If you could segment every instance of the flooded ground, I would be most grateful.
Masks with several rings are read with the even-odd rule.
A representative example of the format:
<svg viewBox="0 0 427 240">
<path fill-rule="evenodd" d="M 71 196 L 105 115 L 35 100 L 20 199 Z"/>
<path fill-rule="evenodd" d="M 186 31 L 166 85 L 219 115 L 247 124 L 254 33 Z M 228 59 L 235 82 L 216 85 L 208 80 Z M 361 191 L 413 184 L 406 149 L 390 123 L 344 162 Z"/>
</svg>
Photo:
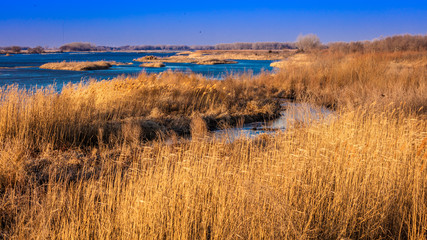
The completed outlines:
<svg viewBox="0 0 427 240">
<path fill-rule="evenodd" d="M 300 125 L 306 125 L 312 123 L 313 121 L 326 120 L 331 119 L 333 115 L 332 111 L 324 107 L 315 106 L 307 103 L 283 102 L 282 106 L 285 110 L 281 112 L 281 116 L 274 120 L 266 122 L 256 122 L 248 124 L 244 124 L 243 126 L 221 130 L 214 131 L 213 135 L 215 139 L 231 142 L 241 138 L 254 138 L 261 134 L 272 133 L 279 131 L 284 131 L 291 126 Z"/>
</svg>

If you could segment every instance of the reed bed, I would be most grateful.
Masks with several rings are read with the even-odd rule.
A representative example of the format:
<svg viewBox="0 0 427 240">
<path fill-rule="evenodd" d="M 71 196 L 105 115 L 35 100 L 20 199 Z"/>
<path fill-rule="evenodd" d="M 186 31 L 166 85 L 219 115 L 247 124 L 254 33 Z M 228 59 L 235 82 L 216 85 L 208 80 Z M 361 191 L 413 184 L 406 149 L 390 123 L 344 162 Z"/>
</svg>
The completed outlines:
<svg viewBox="0 0 427 240">
<path fill-rule="evenodd" d="M 233 125 L 242 117 L 244 121 L 263 120 L 277 116 L 280 110 L 279 101 L 267 93 L 261 94 L 250 94 L 245 90 L 252 80 L 252 75 L 242 75 L 240 80 L 230 79 L 224 81 L 212 80 L 193 74 L 188 75 L 183 73 L 165 72 L 160 75 L 143 73 L 137 76 L 121 77 L 106 81 L 83 83 L 65 86 L 61 92 L 55 92 L 53 88 L 39 89 L 35 92 L 21 89 L 16 86 L 9 86 L 0 90 L 0 142 L 15 141 L 20 141 L 29 148 L 41 150 L 48 145 L 53 145 L 57 147 L 66 147 L 75 146 L 80 147 L 96 145 L 101 131 L 104 142 L 113 141 L 121 138 L 120 132 L 124 125 L 137 125 L 143 129 L 140 137 L 149 140 L 155 138 L 157 133 L 183 135 L 190 134 L 190 124 L 193 116 L 199 115 L 206 119 L 214 129 L 220 122 Z"/>
<path fill-rule="evenodd" d="M 354 54 L 335 54 L 323 51 L 309 55 L 298 54 L 281 64 L 282 71 L 280 71 L 268 81 L 268 85 L 284 91 L 286 97 L 304 101 L 309 101 L 334 108 L 352 108 L 369 105 L 376 102 L 379 107 L 393 102 L 395 107 L 399 106 L 401 102 L 405 102 L 408 109 L 415 111 L 424 106 L 427 101 L 427 58 L 426 52 L 413 52 Z"/>
<path fill-rule="evenodd" d="M 44 64 L 40 66 L 40 68 L 45 69 L 58 70 L 79 71 L 97 70 L 104 69 L 109 69 L 113 64 L 112 62 L 104 61 L 96 61 L 92 62 L 88 61 L 84 62 L 69 62 L 63 61 L 61 62 L 53 62 Z"/>
<path fill-rule="evenodd" d="M 255 239 L 265 238 L 278 239 L 377 239 L 385 238 L 422 239 L 427 236 L 427 147 L 427 123 L 413 115 L 404 114 L 400 109 L 389 109 L 378 115 L 362 110 L 344 113 L 328 124 L 319 123 L 306 127 L 297 127 L 275 135 L 265 135 L 253 140 L 244 139 L 230 143 L 214 141 L 202 137 L 186 142 L 169 145 L 159 142 L 144 145 L 137 142 L 119 145 L 112 149 L 94 148 L 91 153 L 47 151 L 23 168 L 32 169 L 22 180 L 23 184 L 4 190 L 1 208 L 3 226 L 9 226 L 2 236 L 14 238 L 59 238 L 63 239 L 80 238 L 113 239 L 225 239 L 232 238 Z"/>
<path fill-rule="evenodd" d="M 224 81 L 209 80 L 198 75 L 169 72 L 158 75 L 142 74 L 136 77 L 121 77 L 114 80 L 67 86 L 59 93 L 49 89 L 30 92 L 11 86 L 1 89 L 0 101 L 0 238 L 13 239 L 299 239 L 427 239 L 427 144 L 425 56 L 421 53 L 400 53 L 343 55 L 320 52 L 304 58 L 307 63 L 273 74 L 266 73 L 256 76 L 248 74 L 226 76 Z M 277 98 L 288 98 L 321 104 L 336 109 L 334 117 L 327 120 L 314 120 L 309 124 L 295 122 L 287 131 L 261 135 L 253 139 L 241 138 L 232 143 L 209 138 L 210 120 L 222 119 L 225 125 L 237 116 L 272 116 L 277 112 Z M 193 138 L 181 138 L 176 125 L 186 125 Z M 160 134 L 151 141 L 141 137 L 149 129 L 169 134 Z"/>
</svg>

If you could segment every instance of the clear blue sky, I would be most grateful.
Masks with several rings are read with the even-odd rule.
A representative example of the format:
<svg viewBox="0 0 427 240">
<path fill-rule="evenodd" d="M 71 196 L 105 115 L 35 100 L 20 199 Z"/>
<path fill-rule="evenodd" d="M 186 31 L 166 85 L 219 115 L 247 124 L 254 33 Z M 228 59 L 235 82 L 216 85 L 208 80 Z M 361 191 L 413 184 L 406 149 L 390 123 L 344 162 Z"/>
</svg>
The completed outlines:
<svg viewBox="0 0 427 240">
<path fill-rule="evenodd" d="M 59 46 L 65 43 L 78 41 L 110 46 L 149 44 L 164 44 L 207 45 L 220 43 L 276 41 L 283 42 L 294 41 L 299 34 L 313 33 L 318 35 L 322 42 L 368 40 L 383 36 L 399 34 L 427 34 L 427 1 L 369 1 L 365 0 L 353 1 L 270 1 L 266 0 L 226 1 L 222 0 L 212 1 L 169 1 L 165 0 L 113 1 L 87 1 L 75 0 L 70 1 L 16 0 L 0 0 L 0 46 L 18 45 L 23 46 Z"/>
</svg>

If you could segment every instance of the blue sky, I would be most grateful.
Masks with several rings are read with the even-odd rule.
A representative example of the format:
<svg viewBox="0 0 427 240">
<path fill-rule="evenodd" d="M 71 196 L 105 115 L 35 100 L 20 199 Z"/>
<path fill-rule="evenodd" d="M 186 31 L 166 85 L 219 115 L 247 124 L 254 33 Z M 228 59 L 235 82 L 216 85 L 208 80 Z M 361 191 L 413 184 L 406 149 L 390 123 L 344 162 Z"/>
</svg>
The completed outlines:
<svg viewBox="0 0 427 240">
<path fill-rule="evenodd" d="M 382 36 L 388 36 L 398 34 L 427 34 L 427 1 L 315 1 L 225 1 L 221 0 L 215 1 L 105 1 L 43 1 L 39 0 L 25 1 L 1 0 L 0 5 L 0 46 L 18 45 L 25 46 L 59 46 L 65 43 L 78 41 L 89 42 L 99 45 L 115 46 L 147 44 L 164 44 L 207 45 L 220 43 L 278 41 L 283 42 L 292 42 L 301 34 L 313 33 L 318 35 L 322 42 L 369 40 Z"/>
</svg>

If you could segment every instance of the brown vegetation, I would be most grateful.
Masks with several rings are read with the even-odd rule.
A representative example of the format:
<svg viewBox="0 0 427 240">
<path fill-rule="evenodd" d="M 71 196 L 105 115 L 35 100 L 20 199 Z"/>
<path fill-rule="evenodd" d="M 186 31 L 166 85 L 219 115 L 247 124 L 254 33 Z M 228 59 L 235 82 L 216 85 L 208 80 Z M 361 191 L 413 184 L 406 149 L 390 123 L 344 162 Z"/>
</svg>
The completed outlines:
<svg viewBox="0 0 427 240">
<path fill-rule="evenodd" d="M 295 49 L 295 44 L 287 42 L 267 42 L 245 43 L 238 42 L 236 43 L 225 43 L 213 45 L 194 45 L 190 46 L 184 45 L 141 45 L 129 46 L 129 45 L 117 47 L 101 46 L 96 46 L 90 43 L 76 42 L 66 44 L 60 47 L 60 51 L 174 51 L 215 50 L 276 50 L 291 49 Z"/>
<path fill-rule="evenodd" d="M 134 60 L 134 61 L 145 62 L 163 62 L 190 63 L 201 64 L 205 63 L 212 64 L 221 64 L 236 63 L 231 60 L 280 60 L 290 56 L 295 53 L 295 50 L 268 51 L 262 50 L 234 50 L 230 51 L 226 50 L 199 50 L 201 51 L 189 52 L 184 53 L 186 54 L 178 53 L 173 56 L 167 57 L 145 56 Z"/>
<path fill-rule="evenodd" d="M 149 55 L 150 56 L 146 56 L 135 59 L 132 61 L 137 61 L 141 62 L 154 60 L 158 60 L 159 58 L 155 56 Z"/>
<path fill-rule="evenodd" d="M 236 61 L 228 60 L 211 59 L 207 59 L 209 60 L 202 60 L 197 62 L 196 64 L 201 65 L 209 65 L 226 64 L 232 64 L 237 63 Z"/>
<path fill-rule="evenodd" d="M 62 51 L 68 52 L 71 51 L 90 51 L 94 50 L 95 46 L 90 43 L 86 42 L 72 42 L 74 43 L 69 43 L 61 46 L 60 49 Z"/>
<path fill-rule="evenodd" d="M 97 70 L 106 69 L 110 68 L 113 64 L 113 62 L 102 61 L 90 62 L 89 61 L 85 62 L 71 62 L 61 61 L 63 62 L 48 63 L 41 65 L 40 68 L 44 69 L 59 70 L 78 71 Z"/>
<path fill-rule="evenodd" d="M 366 110 L 344 113 L 331 124 L 318 124 L 305 128 L 297 128 L 273 136 L 265 135 L 258 139 L 237 141 L 230 144 L 203 140 L 204 127 L 199 117 L 194 120 L 194 141 L 170 145 L 162 143 L 141 144 L 137 139 L 140 129 L 129 124 L 124 131 L 126 142 L 111 148 L 99 147 L 87 152 L 78 150 L 58 151 L 47 149 L 33 158 L 15 144 L 2 151 L 3 181 L 13 181 L 14 185 L 3 189 L 2 214 L 4 237 L 29 238 L 81 238 L 114 239 L 158 238 L 215 239 L 233 238 L 258 239 L 263 238 L 298 239 L 302 238 L 335 239 L 345 238 L 360 239 L 396 238 L 421 239 L 425 237 L 427 224 L 426 185 L 426 122 L 411 114 L 405 116 L 397 109 L 384 110 L 381 115 Z"/>
<path fill-rule="evenodd" d="M 28 147 L 34 149 L 44 148 L 46 144 L 54 146 L 88 146 L 99 143 L 98 133 L 102 131 L 106 141 L 119 137 L 122 126 L 126 124 L 145 126 L 156 125 L 153 129 L 147 128 L 141 134 L 141 139 L 154 139 L 158 131 L 165 134 L 171 131 L 178 135 L 189 134 L 189 127 L 193 114 L 198 113 L 206 120 L 211 130 L 223 124 L 235 125 L 240 118 L 247 122 L 272 118 L 278 115 L 280 108 L 278 100 L 274 99 L 275 96 L 264 89 L 253 89 L 258 85 L 250 83 L 257 81 L 249 76 L 243 77 L 247 80 L 243 82 L 236 79 L 230 79 L 223 81 L 208 80 L 201 76 L 170 72 L 164 72 L 158 75 L 153 75 L 142 74 L 137 77 L 118 78 L 113 80 L 66 86 L 61 93 L 56 93 L 49 89 L 39 90 L 35 93 L 30 92 L 11 86 L 1 91 L 0 120 L 0 141 L 19 138 Z"/>
<path fill-rule="evenodd" d="M 143 63 L 139 66 L 141 67 L 156 68 L 160 68 L 165 67 L 165 64 L 161 62 L 153 62 L 151 63 Z"/>
<path fill-rule="evenodd" d="M 305 35 L 299 35 L 297 39 L 296 44 L 297 48 L 302 51 L 309 51 L 315 49 L 317 49 L 321 47 L 321 43 L 320 40 L 317 35 L 313 34 L 309 34 Z"/>
<path fill-rule="evenodd" d="M 197 51 L 197 53 L 207 56 L 211 58 L 222 59 L 228 59 L 237 60 L 241 59 L 246 60 L 279 60 L 284 59 L 289 56 L 295 53 L 295 50 L 277 50 L 273 51 L 269 50 L 230 50 L 232 51 L 226 50 L 206 50 L 204 51 Z"/>
<path fill-rule="evenodd" d="M 200 75 L 171 72 L 148 75 L 144 73 L 137 77 L 122 77 L 108 81 L 66 86 L 60 94 L 47 89 L 33 93 L 11 86 L 1 89 L 0 96 L 0 238 L 77 239 L 371 239 L 425 239 L 427 235 L 427 127 L 426 121 L 427 85 L 426 52 L 414 52 L 351 54 L 334 53 L 326 50 L 308 54 L 298 54 L 283 63 L 283 70 L 274 74 L 266 73 L 254 76 L 248 74 L 227 76 L 224 81 L 208 80 Z M 286 131 L 251 139 L 242 139 L 228 143 L 207 138 L 210 129 L 277 115 L 279 98 L 307 101 L 335 108 L 337 117 L 328 121 L 313 122 L 309 125 L 297 124 Z M 180 139 L 180 135 L 191 134 L 192 140 Z"/>
<path fill-rule="evenodd" d="M 255 43 L 226 43 L 218 44 L 214 46 L 215 50 L 276 50 L 291 49 L 295 49 L 295 44 L 293 43 L 268 42 L 257 42 Z"/>
<path fill-rule="evenodd" d="M 353 53 L 357 52 L 362 53 L 378 52 L 419 51 L 427 51 L 427 35 L 397 35 L 383 38 L 375 39 L 371 41 L 341 42 L 336 42 L 326 45 L 321 45 L 320 40 L 316 35 L 312 34 L 298 37 L 296 42 L 267 42 L 245 43 L 241 42 L 233 43 L 224 43 L 213 45 L 196 45 L 192 46 L 180 45 L 144 45 L 112 47 L 108 46 L 95 46 L 94 44 L 81 42 L 69 43 L 60 47 L 60 51 L 195 51 L 199 50 L 206 51 L 216 50 L 223 51 L 268 51 L 276 52 L 293 50 L 297 49 L 306 50 L 310 48 L 319 49 L 329 48 L 331 51 L 345 53 Z M 18 46 L 0 47 L 0 52 L 20 53 L 21 47 Z M 28 47 L 22 47 L 23 51 Z"/>
<path fill-rule="evenodd" d="M 187 55 L 187 56 L 193 53 L 192 51 L 182 51 L 180 52 L 179 52 L 175 55 Z"/>
<path fill-rule="evenodd" d="M 44 48 L 40 46 L 38 46 L 34 48 L 29 48 L 27 49 L 27 53 L 32 54 L 40 54 L 44 52 Z"/>
<path fill-rule="evenodd" d="M 424 106 L 427 101 L 427 61 L 426 52 L 351 54 L 333 54 L 329 52 L 320 52 L 316 54 L 295 56 L 288 61 L 283 63 L 284 71 L 280 71 L 273 77 L 277 81 L 272 81 L 271 85 L 279 89 L 283 89 L 288 97 L 299 99 L 309 99 L 319 104 L 334 107 L 347 107 L 351 108 L 373 103 L 384 105 L 391 104 L 397 107 L 403 102 L 412 110 L 416 110 Z"/>
<path fill-rule="evenodd" d="M 427 35 L 408 35 L 398 35 L 379 39 L 371 41 L 362 41 L 346 43 L 344 42 L 337 42 L 329 44 L 330 51 L 334 52 L 338 52 L 346 54 L 349 53 L 364 53 L 387 52 L 394 52 L 417 51 L 427 51 Z"/>
</svg>

